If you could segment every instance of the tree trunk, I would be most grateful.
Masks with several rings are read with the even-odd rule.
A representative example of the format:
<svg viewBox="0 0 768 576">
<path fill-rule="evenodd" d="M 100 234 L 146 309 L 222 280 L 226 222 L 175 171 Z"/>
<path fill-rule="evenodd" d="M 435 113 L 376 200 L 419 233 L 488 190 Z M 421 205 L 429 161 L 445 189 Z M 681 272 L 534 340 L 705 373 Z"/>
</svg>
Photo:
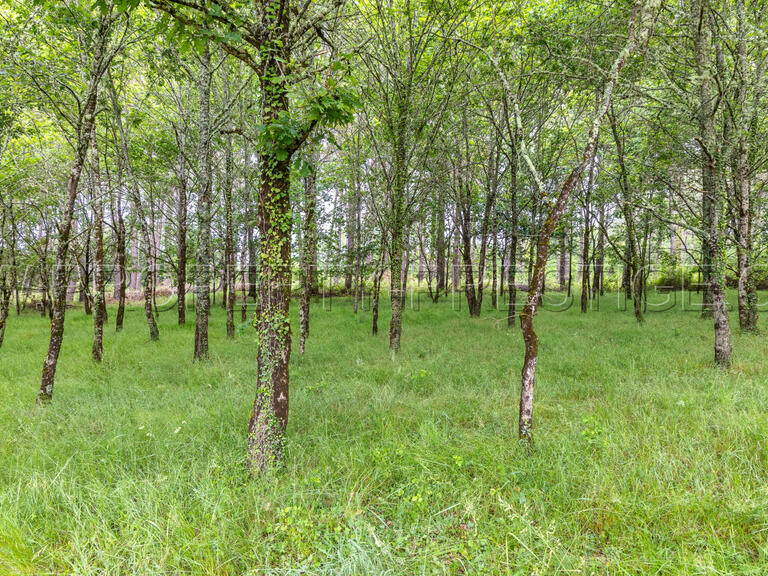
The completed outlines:
<svg viewBox="0 0 768 576">
<path fill-rule="evenodd" d="M 126 231 L 124 218 L 122 212 L 122 193 L 119 188 L 116 193 L 115 228 L 116 239 L 117 279 L 116 287 L 118 303 L 118 308 L 116 313 L 115 328 L 116 332 L 121 331 L 123 327 L 126 299 L 127 279 L 128 281 L 126 266 Z"/>
<path fill-rule="evenodd" d="M 593 298 L 604 294 L 603 281 L 603 271 L 605 258 L 605 237 L 604 233 L 605 217 L 605 209 L 604 204 L 601 204 L 598 216 L 598 237 L 594 263 L 592 287 L 592 294 Z"/>
<path fill-rule="evenodd" d="M 713 192 L 717 186 L 714 157 L 715 151 L 714 101 L 712 90 L 710 61 L 712 46 L 709 21 L 711 17 L 708 0 L 693 0 L 691 5 L 693 29 L 696 76 L 698 83 L 698 118 L 701 152 L 702 202 L 702 228 L 706 231 L 712 230 L 713 213 L 715 198 Z M 712 242 L 704 239 L 702 245 L 701 266 L 703 295 L 702 306 L 702 318 L 710 318 L 714 315 L 710 277 L 713 266 Z"/>
<path fill-rule="evenodd" d="M 581 304 L 581 313 L 587 313 L 589 300 L 590 286 L 589 281 L 590 277 L 589 270 L 591 231 L 591 198 L 594 176 L 596 147 L 590 162 L 587 180 L 587 185 L 585 193 L 584 216 L 584 225 L 582 243 L 582 277 Z"/>
<path fill-rule="evenodd" d="M 200 70 L 198 82 L 199 106 L 199 135 L 197 155 L 198 171 L 198 206 L 197 210 L 198 234 L 196 253 L 196 315 L 194 353 L 194 360 L 207 360 L 209 356 L 208 341 L 208 323 L 210 306 L 211 262 L 212 258 L 211 249 L 211 191 L 212 187 L 211 168 L 211 136 L 210 119 L 211 65 L 210 50 L 207 44 L 200 59 Z"/>
<path fill-rule="evenodd" d="M 310 304 L 312 289 L 314 260 L 317 238 L 316 215 L 316 193 L 315 184 L 316 176 L 315 172 L 317 155 L 310 159 L 313 172 L 307 175 L 304 180 L 304 216 L 302 240 L 301 265 L 301 279 L 302 289 L 299 314 L 300 322 L 300 354 L 304 353 L 306 340 L 309 336 Z"/>
<path fill-rule="evenodd" d="M 443 205 L 441 194 L 438 200 L 435 247 L 435 274 L 437 278 L 437 283 L 435 287 L 434 302 L 436 303 L 440 297 L 440 291 L 445 292 L 445 282 L 446 262 L 445 253 L 447 249 L 445 238 L 445 209 Z"/>
<path fill-rule="evenodd" d="M 389 348 L 392 352 L 397 353 L 400 349 L 402 329 L 402 314 L 404 291 L 401 270 L 404 251 L 404 241 L 407 235 L 406 192 L 408 168 L 406 162 L 406 143 L 407 105 L 399 99 L 397 105 L 397 123 L 395 139 L 393 165 L 394 180 L 391 194 L 390 221 L 390 245 L 389 252 L 391 284 L 391 315 Z"/>
<path fill-rule="evenodd" d="M 94 264 L 94 306 L 95 310 L 94 319 L 94 333 L 92 349 L 92 357 L 94 361 L 101 362 L 103 354 L 103 328 L 106 314 L 104 268 L 103 219 L 103 197 L 108 193 L 100 175 L 98 145 L 94 126 L 91 130 L 91 167 L 93 186 L 93 200 L 94 224 L 93 229 L 95 245 Z"/>
<path fill-rule="evenodd" d="M 176 211 L 177 221 L 177 310 L 178 325 L 186 324 L 187 245 L 187 224 L 188 210 L 186 161 L 183 149 L 185 145 L 185 139 L 183 135 L 179 142 L 178 166 L 179 176 Z"/>
<path fill-rule="evenodd" d="M 7 320 L 10 307 L 10 298 L 13 290 L 11 285 L 8 281 L 8 268 L 5 263 L 5 256 L 6 250 L 11 252 L 12 248 L 5 245 L 5 240 L 14 234 L 9 234 L 6 225 L 9 218 L 8 210 L 3 202 L 2 205 L 2 218 L 0 222 L 0 349 L 4 341 Z M 11 275 L 15 274 L 11 269 Z"/>
<path fill-rule="evenodd" d="M 701 166 L 703 214 L 702 225 L 706 238 L 703 244 L 704 301 L 702 317 L 713 317 L 714 329 L 714 347 L 715 365 L 728 369 L 731 359 L 730 328 L 725 292 L 725 247 L 722 241 L 725 223 L 721 215 L 724 202 L 724 182 L 717 177 L 718 159 L 718 137 L 714 122 L 714 109 L 711 84 L 712 71 L 711 66 L 712 39 L 710 25 L 711 11 L 708 0 L 693 0 L 694 45 L 699 95 L 699 142 L 701 149 Z"/>
<path fill-rule="evenodd" d="M 539 230 L 536 246 L 536 259 L 525 306 L 520 316 L 525 348 L 525 356 L 521 376 L 521 391 L 519 417 L 519 438 L 532 443 L 533 407 L 535 370 L 538 358 L 538 348 L 539 340 L 534 328 L 533 321 L 544 285 L 551 237 L 554 230 L 567 207 L 570 196 L 593 155 L 597 145 L 599 128 L 608 110 L 620 72 L 629 56 L 639 42 L 635 33 L 635 27 L 639 25 L 643 33 L 648 32 L 647 14 L 640 15 L 645 3 L 638 0 L 633 10 L 627 43 L 614 60 L 604 86 L 601 101 L 591 125 L 588 139 L 578 164 L 571 172 L 564 182 L 556 199 Z M 656 0 L 647 3 L 652 13 Z"/>
<path fill-rule="evenodd" d="M 736 66 L 738 73 L 739 83 L 736 98 L 739 114 L 737 130 L 737 144 L 734 153 L 733 179 L 735 198 L 737 209 L 737 254 L 739 323 L 742 331 L 755 333 L 758 329 L 758 300 L 752 267 L 753 251 L 752 224 L 754 212 L 750 182 L 750 129 L 754 123 L 751 114 L 757 106 L 757 96 L 752 109 L 748 110 L 746 77 L 748 73 L 746 29 L 744 0 L 736 0 L 738 42 L 736 49 Z"/>
<path fill-rule="evenodd" d="M 511 219 L 510 223 L 511 229 L 511 236 L 509 250 L 508 281 L 508 289 L 509 295 L 507 324 L 510 328 L 515 325 L 517 289 L 516 280 L 518 242 L 518 224 L 517 181 L 518 161 L 517 156 L 516 143 L 513 141 L 513 148 L 508 156 L 510 176 L 509 186 Z"/>
<path fill-rule="evenodd" d="M 233 211 L 234 161 L 232 135 L 229 131 L 225 136 L 225 164 L 224 187 L 225 244 L 224 257 L 224 283 L 226 290 L 224 296 L 224 301 L 226 312 L 226 334 L 228 339 L 233 339 L 235 334 L 234 323 L 234 308 L 236 296 L 235 281 L 235 252 L 234 229 Z M 230 101 L 229 80 L 226 63 L 223 65 L 224 101 Z"/>
<path fill-rule="evenodd" d="M 289 405 L 289 363 L 291 348 L 289 313 L 291 289 L 291 271 L 290 258 L 292 217 L 290 199 L 291 158 L 302 142 L 298 140 L 286 150 L 263 150 L 259 163 L 260 174 L 259 215 L 261 235 L 261 272 L 256 326 L 258 333 L 258 379 L 256 395 L 248 429 L 249 461 L 253 470 L 262 470 L 282 460 Z M 261 49 L 264 59 L 261 65 L 262 123 L 268 126 L 280 121 L 289 114 L 288 88 L 285 67 L 290 58 L 283 47 L 269 45 Z"/>
<path fill-rule="evenodd" d="M 141 233 L 144 256 L 142 280 L 143 286 L 145 314 L 151 341 L 159 340 L 159 332 L 152 306 L 153 289 L 152 248 L 152 240 L 142 201 L 138 182 L 133 171 L 129 151 L 129 145 L 126 132 L 122 121 L 120 103 L 110 75 L 109 86 L 115 120 L 120 138 L 120 149 L 123 163 L 129 182 L 129 191 L 135 215 Z"/>
<path fill-rule="evenodd" d="M 110 1 L 109 10 L 100 16 L 93 49 L 93 60 L 78 133 L 74 161 L 71 168 L 67 185 L 67 195 L 60 222 L 54 274 L 54 298 L 48 351 L 43 366 L 40 389 L 37 396 L 37 404 L 49 403 L 52 397 L 58 358 L 63 340 L 67 289 L 67 265 L 77 190 L 91 138 L 91 133 L 95 120 L 98 86 L 103 75 L 109 64 L 106 49 L 111 19 L 112 5 Z"/>
</svg>

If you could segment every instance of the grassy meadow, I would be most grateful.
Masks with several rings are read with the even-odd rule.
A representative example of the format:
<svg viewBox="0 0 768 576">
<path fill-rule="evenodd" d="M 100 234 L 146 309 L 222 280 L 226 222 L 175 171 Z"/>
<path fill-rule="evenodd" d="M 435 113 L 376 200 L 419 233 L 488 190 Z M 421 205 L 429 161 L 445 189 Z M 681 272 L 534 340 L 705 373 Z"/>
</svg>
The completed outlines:
<svg viewBox="0 0 768 576">
<path fill-rule="evenodd" d="M 506 329 L 505 312 L 488 310 L 477 320 L 446 302 L 405 312 L 402 354 L 393 359 L 388 352 L 388 308 L 383 305 L 379 337 L 370 336 L 370 313 L 353 314 L 349 301 L 335 299 L 331 308 L 313 303 L 310 340 L 303 358 L 295 344 L 291 362 L 291 406 L 285 467 L 262 478 L 250 478 L 245 468 L 246 428 L 255 390 L 254 329 L 242 324 L 234 341 L 225 340 L 224 313 L 215 305 L 210 329 L 212 361 L 192 364 L 194 317 L 180 328 L 173 310 L 160 313 L 161 342 L 150 343 L 141 310 L 127 312 L 125 332 L 115 335 L 111 315 L 102 366 L 90 361 L 92 318 L 70 309 L 52 405 L 41 409 L 34 405 L 48 332 L 48 320 L 33 313 L 10 317 L 6 342 L 0 352 L 0 575 L 402 575 L 435 574 L 525 575 L 768 574 L 768 336 L 739 334 L 734 313 L 734 366 L 727 374 L 712 367 L 712 324 L 681 308 L 647 315 L 647 323 L 638 327 L 630 310 L 617 310 L 616 295 L 604 297 L 597 311 L 542 311 L 536 321 L 541 340 L 534 416 L 535 448 L 531 451 L 515 440 L 522 346 L 519 328 Z"/>
</svg>

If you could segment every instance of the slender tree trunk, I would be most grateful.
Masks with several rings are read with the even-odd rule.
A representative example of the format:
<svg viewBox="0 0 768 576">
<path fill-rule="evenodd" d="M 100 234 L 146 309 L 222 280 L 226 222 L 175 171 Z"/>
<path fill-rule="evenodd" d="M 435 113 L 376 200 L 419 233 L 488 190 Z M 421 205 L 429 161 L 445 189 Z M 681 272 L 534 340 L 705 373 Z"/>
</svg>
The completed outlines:
<svg viewBox="0 0 768 576">
<path fill-rule="evenodd" d="M 355 190 L 354 217 L 354 233 L 355 239 L 354 244 L 355 248 L 354 253 L 354 285 L 353 308 L 354 314 L 358 313 L 361 288 L 362 258 L 362 229 L 361 231 L 362 193 L 358 173 L 360 161 L 358 153 L 356 160 L 355 169 L 355 178 L 354 182 Z"/>
<path fill-rule="evenodd" d="M 624 146 L 623 141 L 619 134 L 615 115 L 611 107 L 609 114 L 611 129 L 616 148 L 619 167 L 619 184 L 622 194 L 621 207 L 625 223 L 627 238 L 624 261 L 625 265 L 625 280 L 628 300 L 631 294 L 633 302 L 634 313 L 638 323 L 644 323 L 642 306 L 643 266 L 644 257 L 641 256 L 635 225 L 634 198 L 629 183 L 624 153 Z"/>
<path fill-rule="evenodd" d="M 382 276 L 385 268 L 385 238 L 383 233 L 382 237 L 379 260 L 373 276 L 372 301 L 372 335 L 376 336 L 378 332 L 379 300 Z"/>
<path fill-rule="evenodd" d="M 229 131 L 225 136 L 224 212 L 225 220 L 224 283 L 225 287 L 224 300 L 226 312 L 226 332 L 228 340 L 234 338 L 235 331 L 234 326 L 234 308 L 236 296 L 235 281 L 235 248 L 233 211 L 234 159 L 232 135 Z M 225 102 L 230 100 L 229 79 L 225 62 L 223 69 L 224 95 Z"/>
<path fill-rule="evenodd" d="M 5 263 L 5 255 L 6 251 L 10 252 L 13 249 L 5 244 L 6 240 L 14 235 L 8 233 L 6 225 L 9 218 L 8 212 L 11 210 L 2 203 L 2 217 L 0 223 L 0 349 L 4 341 L 7 320 L 10 307 L 10 299 L 12 292 L 12 288 L 8 280 L 8 268 Z"/>
<path fill-rule="evenodd" d="M 603 274 L 605 250 L 605 238 L 604 234 L 605 216 L 605 206 L 601 203 L 598 215 L 598 238 L 594 263 L 592 289 L 593 298 L 599 294 L 601 297 L 604 293 L 603 284 Z"/>
<path fill-rule="evenodd" d="M 210 50 L 207 44 L 200 59 L 200 72 L 198 82 L 199 106 L 199 135 L 197 155 L 199 181 L 197 217 L 198 223 L 198 237 L 196 251 L 196 315 L 194 353 L 194 360 L 207 360 L 209 356 L 208 341 L 208 325 L 210 305 L 211 263 L 212 259 L 211 248 L 211 190 L 212 186 L 211 169 L 211 156 L 210 97 L 212 76 Z"/>
<path fill-rule="evenodd" d="M 177 225 L 177 310 L 178 325 L 186 324 L 187 245 L 187 219 L 188 215 L 187 180 L 186 162 L 183 150 L 186 139 L 182 136 L 179 143 L 180 150 L 178 156 L 178 161 L 179 178 L 176 209 Z"/>
<path fill-rule="evenodd" d="M 496 227 L 494 223 L 494 230 L 492 239 L 491 258 L 492 271 L 491 294 L 492 307 L 495 311 L 498 307 L 497 296 L 497 285 L 498 281 L 497 262 L 498 256 L 497 252 L 498 248 L 498 240 Z"/>
<path fill-rule="evenodd" d="M 731 359 L 730 329 L 725 292 L 725 248 L 723 238 L 724 220 L 721 216 L 724 200 L 724 182 L 717 176 L 718 160 L 718 139 L 714 122 L 715 114 L 711 84 L 712 72 L 711 62 L 712 40 L 710 22 L 712 16 L 709 0 L 693 0 L 694 46 L 699 96 L 699 136 L 701 151 L 701 167 L 703 210 L 702 224 L 706 237 L 703 243 L 704 302 L 702 317 L 713 317 L 714 329 L 714 347 L 715 365 L 728 369 Z"/>
<path fill-rule="evenodd" d="M 344 282 L 345 292 L 348 294 L 352 289 L 354 274 L 354 268 L 356 244 L 356 211 L 358 190 L 355 182 L 352 187 L 347 196 L 346 225 L 346 242 L 345 259 Z M 356 165 L 353 169 L 357 169 Z"/>
<path fill-rule="evenodd" d="M 508 157 L 509 161 L 509 170 L 510 178 L 509 183 L 510 207 L 511 219 L 510 223 L 511 229 L 511 236 L 509 250 L 508 283 L 509 300 L 508 305 L 509 310 L 507 319 L 508 327 L 514 326 L 515 322 L 517 304 L 516 303 L 517 293 L 516 278 L 518 243 L 518 214 L 517 191 L 518 184 L 517 180 L 518 162 L 517 156 L 516 143 L 513 142 L 513 147 Z"/>
<path fill-rule="evenodd" d="M 596 147 L 595 152 L 591 158 L 588 172 L 587 183 L 585 194 L 584 217 L 584 225 L 582 243 L 582 279 L 581 302 L 581 312 L 586 314 L 588 309 L 590 288 L 589 281 L 590 277 L 589 270 L 591 231 L 591 198 L 594 176 Z"/>
<path fill-rule="evenodd" d="M 559 237 L 559 244 L 557 257 L 558 259 L 558 281 L 561 291 L 565 290 L 567 281 L 568 271 L 568 254 L 566 248 L 566 235 L 564 231 Z"/>
<path fill-rule="evenodd" d="M 224 205 L 225 211 L 225 283 L 227 290 L 225 298 L 226 308 L 226 326 L 227 338 L 234 339 L 234 306 L 236 297 L 235 282 L 235 251 L 232 197 L 233 185 L 233 170 L 232 135 L 226 134 L 225 165 Z"/>
<path fill-rule="evenodd" d="M 114 116 L 120 138 L 120 149 L 123 163 L 129 182 L 129 190 L 134 212 L 142 238 L 144 256 L 142 280 L 143 286 L 145 314 L 151 341 L 159 340 L 159 330 L 154 316 L 152 299 L 153 295 L 153 269 L 152 240 L 140 193 L 139 185 L 132 168 L 126 131 L 122 121 L 120 104 L 111 76 L 109 84 Z"/>
<path fill-rule="evenodd" d="M 441 291 L 446 293 L 446 277 L 447 267 L 446 258 L 447 244 L 445 236 L 445 212 L 442 194 L 439 195 L 436 219 L 436 240 L 435 244 L 436 254 L 436 288 L 433 302 L 437 303 Z"/>
<path fill-rule="evenodd" d="M 746 78 L 748 73 L 745 10 L 745 0 L 736 0 L 736 6 L 738 39 L 736 49 L 736 68 L 738 72 L 739 82 L 736 98 L 739 113 L 733 164 L 735 202 L 737 207 L 737 254 L 739 323 L 742 331 L 755 333 L 758 329 L 758 300 L 752 267 L 753 251 L 752 223 L 754 215 L 750 182 L 750 129 L 753 123 L 747 100 L 747 85 Z M 757 108 L 756 97 L 752 107 Z"/>
<path fill-rule="evenodd" d="M 98 29 L 95 38 L 92 63 L 87 91 L 85 96 L 74 159 L 70 172 L 67 185 L 67 194 L 60 222 L 54 274 L 54 298 L 48 351 L 43 366 L 40 389 L 37 396 L 38 405 L 49 402 L 52 398 L 56 368 L 63 339 L 66 307 L 67 283 L 67 266 L 76 197 L 79 183 L 91 138 L 91 133 L 95 120 L 98 87 L 101 79 L 109 64 L 106 49 L 111 19 L 112 5 L 110 1 L 108 10 L 100 16 Z"/>
<path fill-rule="evenodd" d="M 464 287 L 469 313 L 472 317 L 479 316 L 480 312 L 477 302 L 477 293 L 475 285 L 472 257 L 472 227 L 470 207 L 470 191 L 468 183 L 461 182 L 459 185 L 459 192 L 460 200 L 457 206 L 457 219 L 460 224 L 461 244 L 461 253 L 465 280 Z"/>
<path fill-rule="evenodd" d="M 241 322 L 244 323 L 247 321 L 247 279 L 247 246 L 244 246 L 241 255 Z"/>
<path fill-rule="evenodd" d="M 124 218 L 122 212 L 122 191 L 118 189 L 116 195 L 117 196 L 115 213 L 116 217 L 115 222 L 117 270 L 118 275 L 116 288 L 117 292 L 118 306 L 116 314 L 115 327 L 117 332 L 121 331 L 123 327 L 125 309 L 127 282 L 126 257 L 126 231 Z"/>
<path fill-rule="evenodd" d="M 92 349 L 92 357 L 94 361 L 101 362 L 103 353 L 103 329 L 106 314 L 104 268 L 103 219 L 103 198 L 108 193 L 100 175 L 98 149 L 95 126 L 91 129 L 91 167 L 93 186 L 93 200 L 94 224 L 93 229 L 95 245 L 94 264 L 94 280 L 95 284 L 94 297 L 94 333 Z"/>
<path fill-rule="evenodd" d="M 5 270 L 0 273 L 0 348 L 2 347 L 6 331 L 7 320 L 10 308 L 10 301 L 12 290 L 7 280 L 7 274 Z"/>
<path fill-rule="evenodd" d="M 567 207 L 570 196 L 593 155 L 597 144 L 600 125 L 608 111 L 614 90 L 621 70 L 632 51 L 639 44 L 635 28 L 639 27 L 643 36 L 648 32 L 647 19 L 652 16 L 657 0 L 648 2 L 637 1 L 633 10 L 627 43 L 614 60 L 605 83 L 600 103 L 590 128 L 588 139 L 578 164 L 571 172 L 564 182 L 558 195 L 539 230 L 536 245 L 536 259 L 525 306 L 520 316 L 525 348 L 525 356 L 521 376 L 521 394 L 519 416 L 519 438 L 532 442 L 534 380 L 538 354 L 539 339 L 534 329 L 533 321 L 544 285 L 551 237 L 554 230 Z M 639 15 L 645 7 L 649 8 L 650 14 Z"/>
<path fill-rule="evenodd" d="M 314 260 L 317 238 L 316 215 L 316 191 L 315 186 L 316 176 L 315 172 L 317 155 L 311 161 L 313 168 L 313 172 L 307 175 L 304 180 L 304 216 L 302 240 L 301 265 L 301 277 L 302 289 L 299 314 L 300 322 L 300 354 L 304 353 L 306 340 L 309 336 L 310 304 L 312 289 Z"/>
<path fill-rule="evenodd" d="M 695 65 L 698 84 L 698 97 L 699 103 L 698 120 L 700 136 L 709 140 L 701 142 L 702 152 L 701 170 L 702 174 L 702 228 L 707 231 L 712 230 L 713 213 L 715 197 L 712 193 L 717 185 L 714 159 L 708 160 L 705 156 L 715 154 L 714 100 L 712 90 L 710 63 L 712 46 L 709 21 L 710 17 L 709 0 L 692 0 L 692 13 Z M 702 306 L 702 318 L 709 318 L 713 316 L 712 292 L 710 278 L 713 265 L 712 242 L 704 240 L 702 244 L 701 266 L 703 295 Z"/>
<path fill-rule="evenodd" d="M 407 107 L 404 102 L 398 101 L 398 106 L 394 153 L 394 179 L 391 197 L 389 258 L 390 262 L 391 290 L 390 298 L 391 306 L 390 340 L 389 345 L 391 351 L 397 353 L 400 349 L 402 330 L 402 314 L 404 291 L 401 271 L 404 249 L 404 242 L 407 235 L 406 192 L 408 168 L 406 162 L 406 125 Z"/>
</svg>

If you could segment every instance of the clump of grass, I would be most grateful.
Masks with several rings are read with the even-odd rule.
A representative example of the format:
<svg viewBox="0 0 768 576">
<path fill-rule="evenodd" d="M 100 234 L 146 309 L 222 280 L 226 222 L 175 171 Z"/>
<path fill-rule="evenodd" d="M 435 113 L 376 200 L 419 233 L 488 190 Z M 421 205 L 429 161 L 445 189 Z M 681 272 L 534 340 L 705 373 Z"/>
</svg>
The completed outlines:
<svg viewBox="0 0 768 576">
<path fill-rule="evenodd" d="M 11 317 L 0 366 L 0 574 L 405 574 L 761 574 L 768 562 L 768 369 L 762 337 L 735 335 L 734 369 L 726 373 L 711 367 L 711 325 L 680 309 L 648 316 L 645 327 L 607 303 L 589 314 L 542 312 L 537 320 L 542 341 L 535 404 L 536 446 L 531 453 L 515 441 L 515 429 L 522 347 L 518 328 L 506 329 L 503 312 L 488 311 L 477 320 L 443 302 L 405 313 L 403 353 L 393 361 L 387 351 L 385 309 L 379 338 L 369 337 L 369 317 L 338 300 L 330 312 L 314 306 L 312 333 L 305 356 L 292 356 L 291 409 L 285 468 L 258 480 L 248 477 L 245 466 L 246 424 L 254 393 L 255 365 L 253 332 L 245 326 L 234 341 L 225 341 L 224 316 L 215 307 L 211 325 L 211 362 L 192 364 L 193 323 L 178 327 L 172 312 L 161 314 L 161 342 L 149 343 L 140 312 L 129 313 L 124 333 L 107 332 L 103 366 L 90 361 L 91 319 L 70 312 L 52 405 L 41 410 L 33 405 L 46 343 L 47 322 L 35 316 Z"/>
</svg>

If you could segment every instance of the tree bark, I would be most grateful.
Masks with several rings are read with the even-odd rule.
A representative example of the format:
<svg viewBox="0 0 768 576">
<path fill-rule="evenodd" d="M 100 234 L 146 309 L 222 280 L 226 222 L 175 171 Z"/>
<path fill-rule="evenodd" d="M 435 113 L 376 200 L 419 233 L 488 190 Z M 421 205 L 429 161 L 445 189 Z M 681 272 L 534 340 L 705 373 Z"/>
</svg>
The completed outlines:
<svg viewBox="0 0 768 576">
<path fill-rule="evenodd" d="M 200 69 L 198 81 L 199 109 L 199 118 L 198 123 L 199 135 L 197 155 L 198 173 L 198 206 L 197 210 L 198 236 L 196 251 L 196 315 L 194 353 L 194 360 L 207 360 L 209 356 L 208 337 L 208 323 L 210 306 L 211 262 L 211 207 L 212 203 L 211 194 L 212 185 L 211 170 L 211 149 L 210 104 L 211 80 L 212 76 L 210 50 L 207 44 L 200 58 Z"/>
<path fill-rule="evenodd" d="M 314 261 L 317 239 L 316 212 L 316 191 L 315 186 L 316 176 L 315 172 L 317 155 L 310 159 L 312 166 L 312 172 L 304 178 L 304 216 L 302 240 L 301 265 L 301 279 L 302 289 L 299 314 L 300 322 L 300 354 L 304 353 L 306 340 L 309 336 L 310 326 L 310 304 L 312 289 Z"/>
<path fill-rule="evenodd" d="M 153 269 L 152 239 L 142 201 L 138 182 L 134 174 L 130 157 L 126 130 L 122 121 L 121 110 L 116 90 L 110 76 L 109 85 L 114 117 L 120 138 L 120 150 L 123 164 L 129 183 L 129 191 L 133 208 L 142 238 L 142 244 L 144 260 L 142 276 L 145 314 L 149 332 L 150 340 L 155 341 L 159 339 L 159 330 L 154 315 L 152 298 L 153 294 Z"/>
<path fill-rule="evenodd" d="M 712 228 L 715 197 L 713 193 L 717 185 L 716 167 L 714 161 L 715 147 L 714 100 L 712 88 L 710 63 L 712 47 L 710 28 L 710 17 L 709 0 L 693 0 L 691 5 L 693 30 L 696 76 L 698 83 L 698 118 L 701 152 L 702 204 L 702 229 L 710 231 Z M 702 245 L 701 266 L 703 295 L 702 300 L 702 318 L 713 318 L 712 288 L 710 279 L 713 265 L 712 242 L 704 239 Z M 712 155 L 711 160 L 706 157 Z"/>
<path fill-rule="evenodd" d="M 110 1 L 109 10 L 100 16 L 93 49 L 92 64 L 79 127 L 74 161 L 71 167 L 67 185 L 67 194 L 60 222 L 54 272 L 54 298 L 48 351 L 43 366 L 40 389 L 37 396 L 37 404 L 43 404 L 50 402 L 53 392 L 57 363 L 63 340 L 67 289 L 67 266 L 76 197 L 79 183 L 91 138 L 91 133 L 95 120 L 95 113 L 99 83 L 110 62 L 106 49 L 110 30 L 112 6 Z"/>
<path fill-rule="evenodd" d="M 96 138 L 95 123 L 91 130 L 91 168 L 93 184 L 93 205 L 94 220 L 93 231 L 95 244 L 94 263 L 94 306 L 95 310 L 94 317 L 94 332 L 92 350 L 92 357 L 94 361 L 101 362 L 103 354 L 103 329 L 106 315 L 104 265 L 103 225 L 103 198 L 108 193 L 100 174 L 98 150 L 98 144 Z"/>
<path fill-rule="evenodd" d="M 177 224 L 177 312 L 178 325 L 186 324 L 187 256 L 187 220 L 188 216 L 187 179 L 186 161 L 184 151 L 186 138 L 181 134 L 178 142 L 179 152 L 177 161 L 179 173 L 176 210 Z"/>
<path fill-rule="evenodd" d="M 567 207 L 570 196 L 593 155 L 597 144 L 600 125 L 608 111 L 619 75 L 628 57 L 639 43 L 638 36 L 647 34 L 648 28 L 646 20 L 648 14 L 639 14 L 646 7 L 652 12 L 659 0 L 652 0 L 648 2 L 638 1 L 634 7 L 630 23 L 627 43 L 619 53 L 613 63 L 605 83 L 600 103 L 590 128 L 588 139 L 579 162 L 565 180 L 556 199 L 539 230 L 536 245 L 536 258 L 525 306 L 520 315 L 525 348 L 525 356 L 521 374 L 521 389 L 518 432 L 520 439 L 532 443 L 534 383 L 538 353 L 539 339 L 534 329 L 533 321 L 544 285 L 551 237 L 554 230 Z M 636 34 L 635 27 L 640 27 L 641 34 Z M 526 162 L 531 164 L 530 159 L 526 157 Z M 527 156 L 524 147 L 522 153 Z"/>
<path fill-rule="evenodd" d="M 234 308 L 236 296 L 235 281 L 235 251 L 233 209 L 233 197 L 234 161 L 232 135 L 230 131 L 224 135 L 225 145 L 224 205 L 225 227 L 224 282 L 226 290 L 224 294 L 224 301 L 226 312 L 226 334 L 228 339 L 233 339 L 235 334 L 234 323 Z M 224 95 L 225 102 L 230 100 L 229 80 L 225 62 L 223 82 L 225 86 Z"/>
</svg>

